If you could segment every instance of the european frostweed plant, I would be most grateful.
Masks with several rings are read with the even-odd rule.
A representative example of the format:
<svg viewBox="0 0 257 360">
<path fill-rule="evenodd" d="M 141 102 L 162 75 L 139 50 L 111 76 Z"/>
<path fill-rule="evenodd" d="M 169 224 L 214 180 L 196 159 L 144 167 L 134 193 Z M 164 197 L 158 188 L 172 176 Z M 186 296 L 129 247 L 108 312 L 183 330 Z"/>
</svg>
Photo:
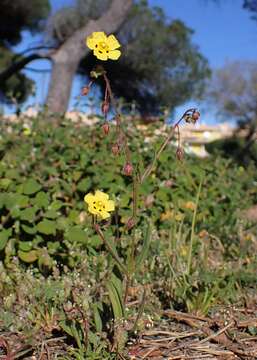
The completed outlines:
<svg viewBox="0 0 257 360">
<path fill-rule="evenodd" d="M 183 122 L 195 124 L 201 114 L 194 108 L 187 110 L 177 122 L 171 127 L 159 148 L 155 153 L 151 161 L 142 168 L 142 164 L 133 164 L 132 157 L 126 132 L 123 128 L 122 121 L 122 116 L 118 109 L 115 98 L 113 94 L 110 81 L 103 66 L 98 64 L 90 73 L 91 80 L 88 85 L 82 89 L 82 95 L 87 95 L 92 85 L 99 77 L 103 78 L 105 85 L 104 97 L 101 108 L 104 118 L 104 122 L 102 128 L 104 135 L 108 136 L 113 127 L 115 127 L 115 138 L 114 142 L 111 146 L 111 150 L 109 156 L 124 156 L 124 161 L 121 172 L 131 180 L 132 188 L 132 194 L 131 215 L 124 227 L 123 231 L 119 228 L 117 239 L 117 229 L 116 227 L 114 238 L 120 241 L 123 234 L 130 239 L 127 250 L 122 258 L 117 250 L 115 241 L 109 240 L 105 233 L 106 226 L 110 226 L 111 222 L 107 223 L 102 221 L 110 217 L 115 208 L 114 202 L 110 200 L 108 195 L 98 190 L 94 194 L 90 193 L 86 195 L 84 199 L 88 206 L 88 210 L 94 217 L 93 226 L 105 246 L 106 250 L 110 253 L 122 276 L 122 279 L 117 279 L 113 271 L 112 274 L 113 263 L 111 265 L 111 276 L 106 285 L 111 303 L 115 321 L 119 322 L 120 318 L 126 317 L 125 308 L 128 301 L 130 288 L 134 284 L 136 276 L 140 272 L 148 253 L 152 232 L 151 220 L 147 221 L 144 239 L 138 239 L 136 231 L 138 220 L 138 213 L 143 214 L 145 209 L 138 209 L 138 198 L 139 188 L 146 180 L 152 172 L 162 153 L 173 138 L 177 135 L 177 146 L 176 157 L 180 162 L 183 158 L 183 149 L 180 142 L 180 123 Z M 104 61 L 109 59 L 116 60 L 121 56 L 119 41 L 112 35 L 107 36 L 104 32 L 93 32 L 86 40 L 86 44 L 93 52 L 97 59 Z M 139 319 L 143 311 L 147 288 L 143 287 L 143 294 L 141 303 L 138 309 L 138 315 L 133 325 L 129 330 L 136 330 Z M 107 119 L 111 109 L 115 115 L 111 123 Z M 114 332 L 121 330 L 122 325 L 114 328 Z"/>
</svg>

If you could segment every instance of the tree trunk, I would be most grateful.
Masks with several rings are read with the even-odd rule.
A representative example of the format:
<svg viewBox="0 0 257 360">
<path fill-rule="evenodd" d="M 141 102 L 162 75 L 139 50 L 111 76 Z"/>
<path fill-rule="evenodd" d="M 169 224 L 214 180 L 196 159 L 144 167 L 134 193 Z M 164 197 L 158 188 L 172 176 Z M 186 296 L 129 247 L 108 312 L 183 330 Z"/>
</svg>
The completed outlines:
<svg viewBox="0 0 257 360">
<path fill-rule="evenodd" d="M 85 42 L 86 37 L 95 31 L 103 31 L 108 34 L 112 33 L 117 31 L 124 21 L 132 5 L 133 0 L 113 0 L 108 11 L 100 18 L 96 20 L 90 20 L 85 26 L 78 30 L 69 38 L 65 41 L 52 57 L 53 65 L 48 94 L 46 103 L 48 111 L 51 113 L 65 113 L 68 106 L 73 79 L 81 59 L 88 54 L 90 50 L 86 47 Z"/>
<path fill-rule="evenodd" d="M 73 79 L 75 75 L 78 65 L 78 61 L 64 61 L 56 59 L 53 59 L 52 64 L 52 69 L 50 82 L 47 99 L 47 109 L 52 113 L 64 113 L 68 107 L 70 96 Z"/>
</svg>

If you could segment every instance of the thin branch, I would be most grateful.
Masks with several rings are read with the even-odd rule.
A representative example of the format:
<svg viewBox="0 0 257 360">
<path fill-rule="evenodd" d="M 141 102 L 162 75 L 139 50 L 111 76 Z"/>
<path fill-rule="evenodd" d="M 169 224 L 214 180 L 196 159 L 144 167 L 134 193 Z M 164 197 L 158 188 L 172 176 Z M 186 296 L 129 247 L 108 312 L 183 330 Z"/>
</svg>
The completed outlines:
<svg viewBox="0 0 257 360">
<path fill-rule="evenodd" d="M 4 82 L 10 78 L 13 75 L 23 69 L 26 65 L 35 60 L 42 59 L 51 59 L 51 55 L 49 54 L 44 54 L 34 53 L 16 62 L 11 65 L 6 69 L 0 73 L 0 82 Z"/>
</svg>

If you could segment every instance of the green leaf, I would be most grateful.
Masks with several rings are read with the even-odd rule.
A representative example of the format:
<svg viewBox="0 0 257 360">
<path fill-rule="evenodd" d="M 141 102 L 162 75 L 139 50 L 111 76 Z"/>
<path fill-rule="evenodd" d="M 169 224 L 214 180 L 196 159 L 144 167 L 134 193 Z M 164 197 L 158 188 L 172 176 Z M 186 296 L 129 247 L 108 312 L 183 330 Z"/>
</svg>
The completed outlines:
<svg viewBox="0 0 257 360">
<path fill-rule="evenodd" d="M 107 283 L 106 287 L 107 287 L 109 297 L 111 302 L 115 320 L 116 319 L 120 319 L 123 318 L 124 314 L 124 306 L 122 298 L 122 287 L 121 282 L 113 273 L 111 278 Z"/>
<path fill-rule="evenodd" d="M 8 240 L 12 233 L 12 229 L 2 229 L 4 230 L 0 231 L 0 251 L 4 249 L 8 241 Z"/>
<path fill-rule="evenodd" d="M 28 234 L 35 234 L 37 232 L 37 228 L 36 227 L 32 227 L 22 224 L 21 225 L 22 229 Z"/>
<path fill-rule="evenodd" d="M 0 188 L 4 189 L 5 190 L 8 188 L 12 181 L 13 180 L 11 180 L 7 178 L 2 178 L 4 179 L 0 179 Z"/>
<path fill-rule="evenodd" d="M 30 241 L 19 241 L 19 250 L 24 251 L 22 252 L 27 252 L 31 250 L 32 248 L 32 242 Z"/>
<path fill-rule="evenodd" d="M 7 193 L 4 200 L 6 208 L 9 210 L 13 209 L 14 208 L 24 208 L 28 206 L 29 202 L 29 198 L 26 196 L 21 194 L 15 193 Z"/>
<path fill-rule="evenodd" d="M 56 219 L 59 215 L 56 211 L 51 209 L 52 210 L 49 210 L 43 215 L 47 218 L 52 219 Z"/>
<path fill-rule="evenodd" d="M 38 258 L 38 254 L 36 250 L 32 250 L 28 252 L 26 252 L 19 250 L 18 252 L 18 256 L 23 262 L 30 263 L 35 262 Z"/>
<path fill-rule="evenodd" d="M 27 195 L 30 195 L 35 193 L 39 191 L 42 187 L 37 181 L 31 178 L 32 179 L 28 179 L 23 185 L 23 193 Z"/>
<path fill-rule="evenodd" d="M 71 227 L 67 232 L 65 238 L 66 236 L 66 239 L 72 242 L 76 242 L 83 243 L 87 242 L 87 237 L 85 231 L 84 232 L 81 228 L 75 227 Z"/>
<path fill-rule="evenodd" d="M 58 210 L 63 206 L 65 205 L 62 201 L 58 200 L 56 200 L 50 204 L 49 209 L 49 210 L 53 210 L 57 211 Z"/>
<path fill-rule="evenodd" d="M 94 302 L 93 307 L 93 311 L 94 321 L 96 329 L 97 332 L 101 333 L 102 331 L 102 322 L 98 307 L 98 304 L 95 304 Z"/>
<path fill-rule="evenodd" d="M 82 180 L 77 184 L 77 190 L 82 192 L 86 192 L 89 191 L 89 190 L 91 186 L 91 182 L 90 178 L 86 178 Z"/>
<path fill-rule="evenodd" d="M 39 232 L 47 235 L 51 235 L 51 234 L 55 235 L 56 233 L 56 223 L 53 221 L 46 219 L 44 219 L 44 220 L 37 224 L 37 228 Z"/>
<path fill-rule="evenodd" d="M 40 208 L 47 208 L 49 204 L 49 195 L 46 193 L 42 191 L 41 191 L 37 193 L 36 196 L 33 200 L 33 204 L 37 205 Z"/>
<path fill-rule="evenodd" d="M 32 207 L 30 208 L 28 208 L 20 212 L 20 219 L 25 221 L 32 222 L 35 220 L 35 217 L 37 209 Z"/>
</svg>

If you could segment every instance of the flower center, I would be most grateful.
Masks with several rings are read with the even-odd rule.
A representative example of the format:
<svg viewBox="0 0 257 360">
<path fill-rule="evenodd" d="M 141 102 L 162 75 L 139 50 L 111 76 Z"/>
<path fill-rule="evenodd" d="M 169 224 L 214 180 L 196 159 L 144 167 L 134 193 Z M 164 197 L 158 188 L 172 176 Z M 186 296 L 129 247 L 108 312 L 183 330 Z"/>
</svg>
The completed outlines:
<svg viewBox="0 0 257 360">
<path fill-rule="evenodd" d="M 104 211 L 105 209 L 105 204 L 101 201 L 95 201 L 93 202 L 94 208 L 95 209 L 100 212 Z"/>
<path fill-rule="evenodd" d="M 100 52 L 108 52 L 109 50 L 109 48 L 106 42 L 102 41 L 103 42 L 99 42 L 98 46 L 97 46 Z"/>
</svg>

